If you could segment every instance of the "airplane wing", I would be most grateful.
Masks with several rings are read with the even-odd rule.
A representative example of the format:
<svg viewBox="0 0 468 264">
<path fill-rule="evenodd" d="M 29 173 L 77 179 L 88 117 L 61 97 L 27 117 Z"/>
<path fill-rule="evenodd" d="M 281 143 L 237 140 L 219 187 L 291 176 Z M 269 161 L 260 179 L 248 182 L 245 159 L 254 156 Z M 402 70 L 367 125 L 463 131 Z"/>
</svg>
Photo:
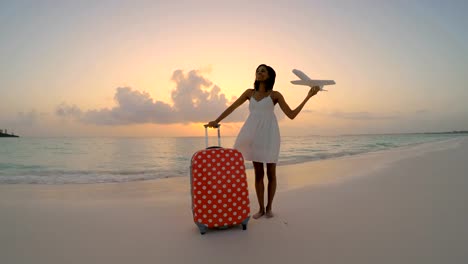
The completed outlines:
<svg viewBox="0 0 468 264">
<path fill-rule="evenodd" d="M 292 72 L 302 80 L 306 81 L 309 80 L 311 79 L 305 74 L 301 71 L 296 69 L 293 69 Z"/>
</svg>

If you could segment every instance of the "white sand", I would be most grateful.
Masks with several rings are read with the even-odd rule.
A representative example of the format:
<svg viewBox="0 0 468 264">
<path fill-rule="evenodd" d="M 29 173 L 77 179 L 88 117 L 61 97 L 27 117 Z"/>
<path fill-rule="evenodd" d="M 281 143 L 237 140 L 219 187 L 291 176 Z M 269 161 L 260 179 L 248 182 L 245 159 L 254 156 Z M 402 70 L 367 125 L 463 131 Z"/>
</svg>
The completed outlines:
<svg viewBox="0 0 468 264">
<path fill-rule="evenodd" d="M 0 263 L 198 263 L 399 263 L 468 263 L 468 137 L 453 140 L 330 160 L 278 167 L 278 190 L 274 206 L 276 218 L 251 220 L 246 232 L 239 227 L 221 231 L 212 231 L 202 237 L 192 221 L 188 178 L 177 178 L 120 184 L 56 185 L 0 185 Z M 258 209 L 252 179 L 250 183 L 252 211 Z M 253 179 L 253 171 L 248 171 L 249 178 Z"/>
</svg>

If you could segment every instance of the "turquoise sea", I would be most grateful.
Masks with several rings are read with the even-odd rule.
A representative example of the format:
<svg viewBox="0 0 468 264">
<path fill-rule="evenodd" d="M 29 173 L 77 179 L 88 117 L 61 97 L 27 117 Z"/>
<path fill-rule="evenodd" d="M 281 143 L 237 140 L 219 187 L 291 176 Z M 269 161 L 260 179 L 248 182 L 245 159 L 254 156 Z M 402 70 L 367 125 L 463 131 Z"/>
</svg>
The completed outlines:
<svg viewBox="0 0 468 264">
<path fill-rule="evenodd" d="M 199 137 L 171 138 L 166 138 L 0 138 L 0 184 L 58 184 L 81 183 L 99 183 L 137 181 L 171 177 L 188 177 L 191 157 L 195 151 L 205 148 L 205 137 Z M 458 134 L 393 134 L 389 135 L 359 135 L 335 136 L 282 137 L 279 165 L 301 163 L 314 160 L 327 159 L 411 145 L 448 139 L 463 136 Z M 235 137 L 223 137 L 221 143 L 223 147 L 232 147 Z M 247 162 L 247 168 L 252 168 L 251 164 Z"/>
</svg>

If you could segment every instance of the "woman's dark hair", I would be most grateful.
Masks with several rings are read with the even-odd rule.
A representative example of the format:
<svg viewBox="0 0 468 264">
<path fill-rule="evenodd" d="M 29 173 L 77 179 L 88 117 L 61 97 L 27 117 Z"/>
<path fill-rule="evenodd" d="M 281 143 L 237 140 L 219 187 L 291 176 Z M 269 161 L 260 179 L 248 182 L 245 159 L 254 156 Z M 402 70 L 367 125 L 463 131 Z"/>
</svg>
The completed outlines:
<svg viewBox="0 0 468 264">
<path fill-rule="evenodd" d="M 269 77 L 265 82 L 266 91 L 273 90 L 274 82 L 275 84 L 276 73 L 273 68 L 265 64 L 262 64 L 258 66 L 256 70 L 257 70 L 262 66 L 266 67 L 268 74 Z M 255 79 L 254 86 L 255 90 L 258 91 L 259 87 L 259 82 L 256 80 Z"/>
</svg>

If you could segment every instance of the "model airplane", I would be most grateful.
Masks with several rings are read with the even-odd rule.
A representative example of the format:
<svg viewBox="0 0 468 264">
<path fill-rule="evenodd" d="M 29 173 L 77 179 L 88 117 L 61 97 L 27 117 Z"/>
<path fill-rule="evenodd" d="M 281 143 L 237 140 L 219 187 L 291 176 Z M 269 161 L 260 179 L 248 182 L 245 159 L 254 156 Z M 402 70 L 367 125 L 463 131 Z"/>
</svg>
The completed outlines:
<svg viewBox="0 0 468 264">
<path fill-rule="evenodd" d="M 301 79 L 299 80 L 291 81 L 292 84 L 299 85 L 304 85 L 312 87 L 314 86 L 318 86 L 320 87 L 320 91 L 326 91 L 328 90 L 323 90 L 323 86 L 328 85 L 332 85 L 336 84 L 334 80 L 315 80 L 311 79 L 305 74 L 301 71 L 296 69 L 293 69 L 292 72 Z"/>
</svg>

